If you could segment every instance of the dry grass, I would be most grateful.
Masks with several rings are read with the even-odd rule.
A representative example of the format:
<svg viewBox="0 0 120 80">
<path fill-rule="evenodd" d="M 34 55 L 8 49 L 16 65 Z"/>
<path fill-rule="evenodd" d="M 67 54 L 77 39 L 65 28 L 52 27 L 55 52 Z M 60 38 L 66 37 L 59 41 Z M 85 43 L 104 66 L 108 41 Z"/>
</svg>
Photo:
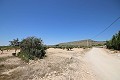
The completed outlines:
<svg viewBox="0 0 120 80">
<path fill-rule="evenodd" d="M 87 71 L 89 72 L 87 68 L 85 68 L 86 64 L 84 64 L 84 59 L 82 57 L 83 54 L 80 54 L 87 50 L 81 48 L 79 49 L 75 48 L 70 51 L 59 49 L 55 49 L 51 48 L 47 50 L 47 57 L 44 57 L 46 58 L 40 60 L 34 61 L 31 60 L 29 64 L 25 65 L 23 65 L 23 63 L 16 64 L 18 66 L 15 66 L 5 67 L 9 69 L 7 72 L 5 68 L 4 67 L 4 71 L 1 73 L 5 73 L 0 75 L 0 80 L 30 80 L 72 80 L 72 79 L 76 80 L 85 79 L 83 80 L 88 80 L 88 78 L 91 79 L 91 77 L 88 73 L 87 75 Z M 19 62 L 19 58 L 18 61 L 17 59 L 7 59 L 5 63 L 3 60 L 4 64 L 7 64 L 12 63 L 10 61 L 15 64 L 16 62 L 17 61 L 18 62 Z M 15 62 L 14 60 L 15 60 L 16 60 Z M 11 65 L 13 64 L 9 64 Z"/>
</svg>

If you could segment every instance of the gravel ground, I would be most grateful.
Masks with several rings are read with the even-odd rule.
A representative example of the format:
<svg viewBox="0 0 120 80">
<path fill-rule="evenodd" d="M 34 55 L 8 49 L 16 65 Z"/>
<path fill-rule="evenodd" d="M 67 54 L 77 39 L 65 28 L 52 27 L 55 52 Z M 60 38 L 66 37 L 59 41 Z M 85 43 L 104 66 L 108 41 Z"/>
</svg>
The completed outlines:
<svg viewBox="0 0 120 80">
<path fill-rule="evenodd" d="M 47 50 L 47 57 L 44 58 L 46 59 L 43 59 L 35 61 L 30 61 L 30 63 L 29 64 L 23 65 L 17 62 L 21 61 L 20 60 L 16 58 L 12 59 L 11 57 L 11 59 L 7 59 L 5 63 L 4 61 L 5 64 L 9 64 L 10 61 L 14 62 L 17 66 L 18 64 L 20 65 L 16 67 L 3 72 L 4 73 L 1 73 L 3 77 L 3 78 L 0 79 L 1 80 L 4 78 L 4 80 L 96 80 L 95 77 L 92 72 L 87 65 L 87 64 L 84 59 L 83 56 L 84 56 L 84 52 L 88 50 L 84 49 L 74 49 L 71 51 L 64 50 L 60 49 L 55 49 L 51 48 Z"/>
</svg>

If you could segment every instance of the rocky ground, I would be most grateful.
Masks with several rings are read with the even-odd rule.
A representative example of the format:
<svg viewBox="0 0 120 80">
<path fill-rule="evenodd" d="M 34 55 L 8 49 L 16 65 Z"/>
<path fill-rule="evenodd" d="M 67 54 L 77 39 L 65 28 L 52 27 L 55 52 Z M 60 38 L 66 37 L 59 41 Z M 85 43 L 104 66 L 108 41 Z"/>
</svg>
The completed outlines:
<svg viewBox="0 0 120 80">
<path fill-rule="evenodd" d="M 71 51 L 64 50 L 60 49 L 54 49 L 52 48 L 47 50 L 47 57 L 44 58 L 46 59 L 43 59 L 35 61 L 30 61 L 30 63 L 28 64 L 22 62 L 19 58 L 13 57 L 8 58 L 5 60 L 0 62 L 1 66 L 3 64 L 2 68 L 0 69 L 4 71 L 1 71 L 0 76 L 0 80 L 95 80 L 95 78 L 94 76 L 88 67 L 83 58 L 84 54 L 84 52 L 87 50 L 81 49 L 74 49 Z M 4 65 L 9 65 L 9 68 L 1 69 L 6 66 Z M 13 62 L 14 64 L 14 65 L 12 64 Z"/>
<path fill-rule="evenodd" d="M 29 63 L 26 63 L 20 59 L 16 57 L 12 56 L 12 53 L 15 51 L 13 50 L 8 52 L 6 51 L 5 50 L 4 54 L 0 54 L 0 80 L 120 80 L 119 74 L 120 70 L 119 65 L 120 67 L 119 51 L 115 51 L 101 48 L 95 48 L 89 49 L 75 48 L 70 51 L 59 49 L 55 49 L 51 48 L 46 51 L 47 53 L 45 58 L 43 59 L 33 61 L 32 59 Z M 19 53 L 19 50 L 18 51 Z"/>
</svg>

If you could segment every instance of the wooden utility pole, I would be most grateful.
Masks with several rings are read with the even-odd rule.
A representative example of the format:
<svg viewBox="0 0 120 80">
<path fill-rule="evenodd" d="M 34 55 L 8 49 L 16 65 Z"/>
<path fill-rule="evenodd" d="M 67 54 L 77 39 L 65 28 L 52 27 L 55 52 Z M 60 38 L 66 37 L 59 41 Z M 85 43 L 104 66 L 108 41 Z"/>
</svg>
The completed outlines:
<svg viewBox="0 0 120 80">
<path fill-rule="evenodd" d="M 88 39 L 87 38 L 87 48 L 89 45 Z"/>
</svg>

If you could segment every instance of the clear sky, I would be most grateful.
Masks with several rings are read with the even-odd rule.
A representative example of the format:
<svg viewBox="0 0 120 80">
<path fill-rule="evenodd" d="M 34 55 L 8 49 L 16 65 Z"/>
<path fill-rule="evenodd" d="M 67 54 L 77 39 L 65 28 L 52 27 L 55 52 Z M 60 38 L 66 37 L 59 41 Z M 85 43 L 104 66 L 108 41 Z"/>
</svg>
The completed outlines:
<svg viewBox="0 0 120 80">
<path fill-rule="evenodd" d="M 0 0 L 0 45 L 8 45 L 10 40 L 17 38 L 21 39 L 25 38 L 29 36 L 34 36 L 42 38 L 45 44 L 54 44 L 62 42 L 73 41 L 87 39 L 89 39 L 97 34 L 103 30 L 108 26 L 117 18 L 120 16 L 120 0 Z M 94 39 L 95 40 L 107 40 L 111 38 L 113 34 L 120 30 L 120 20 L 119 20 L 102 34 Z"/>
</svg>

